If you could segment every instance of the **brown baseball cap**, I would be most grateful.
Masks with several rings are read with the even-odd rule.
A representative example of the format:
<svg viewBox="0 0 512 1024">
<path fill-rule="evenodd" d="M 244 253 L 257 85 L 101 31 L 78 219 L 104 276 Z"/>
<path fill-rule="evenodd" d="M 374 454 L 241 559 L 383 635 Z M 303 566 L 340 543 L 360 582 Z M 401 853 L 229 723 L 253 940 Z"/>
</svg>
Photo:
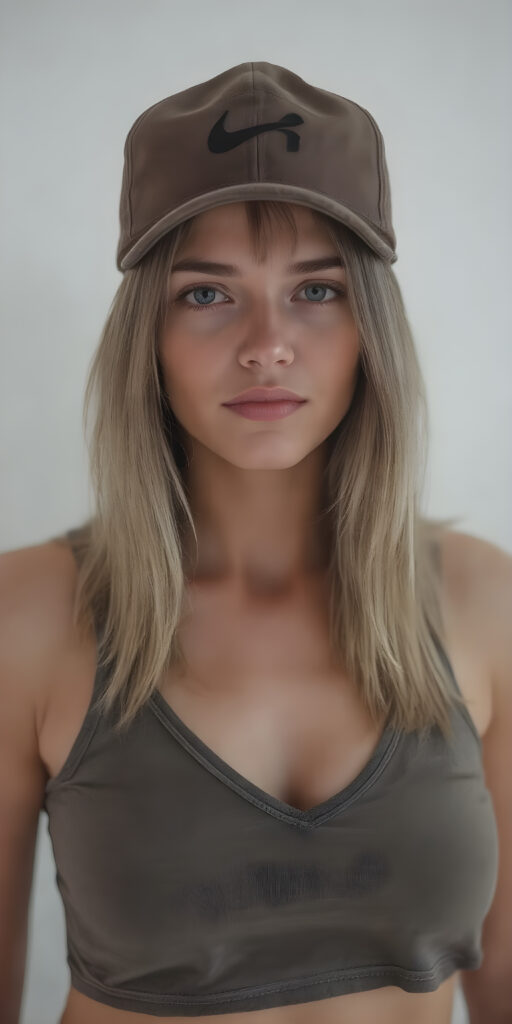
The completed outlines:
<svg viewBox="0 0 512 1024">
<path fill-rule="evenodd" d="M 122 272 L 134 266 L 164 234 L 186 219 L 219 205 L 255 199 L 280 200 L 308 206 L 325 213 L 346 225 L 382 258 L 394 264 L 396 240 L 392 224 L 391 197 L 383 137 L 372 115 L 354 101 L 317 87 L 286 68 L 266 62 L 245 62 L 153 104 L 136 118 L 126 138 L 119 213 L 120 233 L 117 251 L 117 267 Z"/>
</svg>

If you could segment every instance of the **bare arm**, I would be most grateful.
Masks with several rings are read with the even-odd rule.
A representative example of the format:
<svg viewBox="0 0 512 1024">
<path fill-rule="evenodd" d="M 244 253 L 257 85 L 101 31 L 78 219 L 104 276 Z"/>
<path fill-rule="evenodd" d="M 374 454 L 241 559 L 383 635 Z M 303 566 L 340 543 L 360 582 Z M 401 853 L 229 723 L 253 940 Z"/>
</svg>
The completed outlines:
<svg viewBox="0 0 512 1024">
<path fill-rule="evenodd" d="M 34 608 L 37 604 L 37 574 L 41 564 L 41 548 L 25 548 L 0 554 L 0 1020 L 5 1024 L 18 1024 L 22 999 L 26 960 L 29 910 L 38 824 L 47 774 L 39 755 L 37 732 L 37 694 L 43 672 L 44 654 L 39 640 L 44 630 L 44 613 L 40 623 L 34 620 Z"/>
<path fill-rule="evenodd" d="M 483 964 L 478 970 L 463 972 L 461 982 L 469 1013 L 470 1024 L 509 1024 L 512 1020 L 512 555 L 497 546 L 479 539 L 472 544 L 472 590 L 476 611 L 476 620 L 481 622 L 485 631 L 492 691 L 492 720 L 483 738 L 482 749 L 486 784 L 492 796 L 499 836 L 499 864 L 497 886 L 492 904 L 484 922 L 482 938 Z"/>
</svg>

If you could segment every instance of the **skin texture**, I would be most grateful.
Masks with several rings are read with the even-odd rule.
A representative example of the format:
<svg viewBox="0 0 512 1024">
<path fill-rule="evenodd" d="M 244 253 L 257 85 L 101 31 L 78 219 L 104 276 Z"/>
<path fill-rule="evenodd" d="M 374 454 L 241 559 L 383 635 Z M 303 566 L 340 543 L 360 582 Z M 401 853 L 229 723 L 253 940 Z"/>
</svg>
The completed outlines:
<svg viewBox="0 0 512 1024">
<path fill-rule="evenodd" d="M 172 272 L 169 310 L 159 349 L 166 390 L 173 410 L 186 433 L 186 448 L 190 461 L 187 476 L 199 541 L 196 579 L 214 574 L 217 579 L 241 583 L 248 591 L 290 584 L 320 567 L 324 559 L 319 533 L 311 524 L 320 507 L 322 476 L 327 458 L 326 440 L 350 408 L 358 376 L 360 338 L 346 297 L 324 287 L 345 287 L 345 268 L 334 267 L 308 274 L 289 274 L 289 262 L 337 254 L 326 234 L 315 222 L 309 209 L 295 206 L 298 234 L 297 248 L 286 230 L 276 226 L 267 260 L 259 266 L 252 255 L 243 204 L 230 204 L 199 215 L 180 257 L 197 257 L 234 264 L 241 269 L 238 278 L 187 271 Z M 283 386 L 309 400 L 290 416 L 272 421 L 254 421 L 240 417 L 221 404 L 244 390 L 255 386 Z M 196 289 L 177 302 L 184 288 Z M 193 303 L 210 306 L 195 311 Z"/>
</svg>

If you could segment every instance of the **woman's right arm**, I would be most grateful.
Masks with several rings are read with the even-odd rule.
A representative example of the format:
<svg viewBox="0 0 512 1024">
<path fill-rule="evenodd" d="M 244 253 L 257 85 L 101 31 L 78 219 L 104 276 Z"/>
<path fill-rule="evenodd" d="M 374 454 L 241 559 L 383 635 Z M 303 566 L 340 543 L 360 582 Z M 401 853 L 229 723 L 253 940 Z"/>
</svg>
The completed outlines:
<svg viewBox="0 0 512 1024">
<path fill-rule="evenodd" d="M 41 707 L 42 689 L 48 669 L 48 632 L 45 625 L 50 610 L 42 606 L 49 563 L 46 544 L 0 553 L 0 1021 L 4 1024 L 19 1024 L 26 962 L 29 909 L 39 816 L 43 801 L 47 773 L 39 755 L 38 732 L 38 711 Z"/>
</svg>

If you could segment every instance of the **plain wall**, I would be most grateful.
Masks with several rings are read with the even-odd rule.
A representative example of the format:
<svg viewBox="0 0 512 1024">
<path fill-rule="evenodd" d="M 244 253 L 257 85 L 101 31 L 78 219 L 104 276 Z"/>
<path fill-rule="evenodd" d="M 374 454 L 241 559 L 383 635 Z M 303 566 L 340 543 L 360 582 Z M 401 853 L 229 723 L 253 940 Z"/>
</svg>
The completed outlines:
<svg viewBox="0 0 512 1024">
<path fill-rule="evenodd" d="M 401 285 L 427 383 L 431 424 L 431 443 L 425 506 L 432 515 L 463 517 L 459 528 L 512 550 L 511 264 L 510 260 L 512 145 L 509 123 L 512 77 L 510 50 L 512 8 L 508 0 L 357 0 L 260 0 L 254 5 L 233 0 L 189 3 L 141 0 L 3 0 L 0 11 L 1 221 L 1 550 L 38 543 L 83 521 L 89 510 L 88 473 L 81 418 L 86 372 L 112 298 L 122 278 L 115 265 L 124 139 L 135 118 L 152 103 L 247 60 L 263 60 L 286 66 L 311 83 L 355 100 L 373 114 L 385 138 L 399 260 L 393 267 Z M 31 905 L 30 934 L 21 1024 L 56 1024 L 69 986 L 63 912 L 56 886 L 45 812 L 41 812 Z M 467 1021 L 462 993 L 458 989 L 453 1024 Z"/>
</svg>

